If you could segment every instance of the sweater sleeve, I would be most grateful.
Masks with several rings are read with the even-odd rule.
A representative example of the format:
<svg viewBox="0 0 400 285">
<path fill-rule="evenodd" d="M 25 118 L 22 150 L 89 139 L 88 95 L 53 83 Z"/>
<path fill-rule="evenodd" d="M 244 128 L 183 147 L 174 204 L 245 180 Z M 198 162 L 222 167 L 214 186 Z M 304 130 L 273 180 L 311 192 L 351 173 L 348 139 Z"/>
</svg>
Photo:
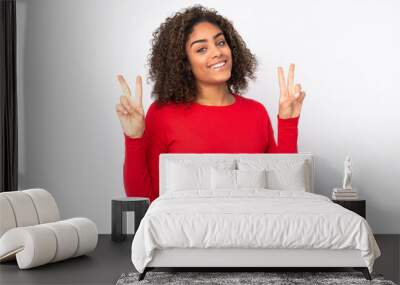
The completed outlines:
<svg viewBox="0 0 400 285">
<path fill-rule="evenodd" d="M 162 126 L 162 121 L 159 116 L 160 115 L 154 101 L 148 111 L 145 120 L 145 130 L 143 136 L 140 138 L 130 138 L 124 132 L 125 142 L 125 158 L 123 170 L 124 178 L 124 184 L 126 196 L 131 197 L 145 197 L 149 198 L 151 202 L 159 196 L 159 157 L 160 153 L 166 152 L 167 148 L 164 135 L 165 131 Z"/>
<path fill-rule="evenodd" d="M 272 124 L 267 111 L 266 114 L 268 141 L 267 147 L 265 153 L 298 153 L 297 145 L 298 135 L 298 123 L 300 116 L 294 118 L 284 119 L 279 118 L 279 115 L 277 115 L 278 127 L 278 144 L 276 144 Z"/>
</svg>

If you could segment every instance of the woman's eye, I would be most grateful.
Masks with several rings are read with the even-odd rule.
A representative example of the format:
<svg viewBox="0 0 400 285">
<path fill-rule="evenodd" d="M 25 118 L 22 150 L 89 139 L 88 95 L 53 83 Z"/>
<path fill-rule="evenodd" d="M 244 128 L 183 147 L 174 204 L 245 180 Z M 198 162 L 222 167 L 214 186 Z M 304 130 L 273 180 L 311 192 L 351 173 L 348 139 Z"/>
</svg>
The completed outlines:
<svg viewBox="0 0 400 285">
<path fill-rule="evenodd" d="M 223 46 L 224 44 L 225 46 L 225 41 L 223 40 L 219 42 L 218 41 L 218 45 Z M 199 53 L 202 53 L 205 49 L 206 51 L 206 48 L 202 48 L 196 51 Z M 222 42 L 222 45 L 221 44 Z"/>
</svg>

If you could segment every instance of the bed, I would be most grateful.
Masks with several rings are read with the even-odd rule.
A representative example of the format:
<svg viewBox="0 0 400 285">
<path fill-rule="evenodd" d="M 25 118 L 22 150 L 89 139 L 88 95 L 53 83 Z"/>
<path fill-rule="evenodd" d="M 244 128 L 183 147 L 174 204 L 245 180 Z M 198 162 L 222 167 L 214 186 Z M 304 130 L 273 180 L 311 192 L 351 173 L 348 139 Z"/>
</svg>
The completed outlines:
<svg viewBox="0 0 400 285">
<path fill-rule="evenodd" d="M 133 238 L 131 255 L 133 264 L 140 274 L 139 280 L 143 279 L 148 271 L 155 268 L 190 267 L 222 267 L 236 268 L 242 271 L 246 268 L 295 267 L 350 267 L 362 271 L 366 279 L 371 280 L 370 273 L 373 269 L 373 263 L 381 254 L 372 232 L 366 220 L 360 216 L 334 203 L 328 198 L 314 192 L 314 159 L 312 153 L 284 154 L 168 154 L 160 154 L 159 167 L 160 196 L 150 205 Z"/>
</svg>

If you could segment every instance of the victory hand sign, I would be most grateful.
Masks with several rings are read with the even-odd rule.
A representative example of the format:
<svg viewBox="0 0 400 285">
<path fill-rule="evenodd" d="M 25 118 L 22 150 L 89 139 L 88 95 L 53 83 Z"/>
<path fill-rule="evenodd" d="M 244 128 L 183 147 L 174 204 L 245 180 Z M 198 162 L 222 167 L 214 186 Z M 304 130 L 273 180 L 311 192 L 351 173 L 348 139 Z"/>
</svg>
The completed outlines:
<svg viewBox="0 0 400 285">
<path fill-rule="evenodd" d="M 143 135 L 145 128 L 145 118 L 142 101 L 142 83 L 141 76 L 136 76 L 136 90 L 135 97 L 132 96 L 130 88 L 124 77 L 122 75 L 118 75 L 117 78 L 122 90 L 123 94 L 120 98 L 120 102 L 116 106 L 116 111 L 120 121 L 123 130 L 126 135 L 132 138 L 139 138 Z"/>
<path fill-rule="evenodd" d="M 294 85 L 294 75 L 295 65 L 291 64 L 289 69 L 287 86 L 286 84 L 284 72 L 282 67 L 278 67 L 278 74 L 280 90 L 279 107 L 279 118 L 284 119 L 291 118 L 295 118 L 299 116 L 301 111 L 302 104 L 305 97 L 305 92 L 301 91 L 301 85 L 299 84 Z"/>
</svg>

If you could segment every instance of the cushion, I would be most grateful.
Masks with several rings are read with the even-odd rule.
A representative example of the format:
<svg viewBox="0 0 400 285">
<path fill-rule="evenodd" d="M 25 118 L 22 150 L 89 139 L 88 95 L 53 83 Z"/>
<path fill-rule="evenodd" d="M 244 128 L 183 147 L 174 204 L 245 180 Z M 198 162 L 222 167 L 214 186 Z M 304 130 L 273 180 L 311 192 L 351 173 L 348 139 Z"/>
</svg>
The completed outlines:
<svg viewBox="0 0 400 285">
<path fill-rule="evenodd" d="M 0 215 L 1 219 L 0 226 L 0 237 L 6 232 L 10 229 L 14 228 L 17 226 L 14 213 L 11 205 L 9 201 L 5 196 L 0 194 Z"/>
<path fill-rule="evenodd" d="M 9 192 L 4 192 L 0 195 L 7 200 L 11 207 L 15 216 L 14 218 L 16 223 L 16 226 L 20 227 L 21 226 L 29 226 L 39 224 L 38 216 L 33 202 L 29 195 L 28 195 L 22 191 L 13 191 Z"/>
<path fill-rule="evenodd" d="M 236 170 L 237 176 L 237 184 L 238 188 L 267 188 L 267 172 L 265 168 L 264 169 L 252 170 Z"/>
<path fill-rule="evenodd" d="M 256 159 L 238 159 L 238 170 L 256 170 L 267 169 L 267 188 L 274 190 L 306 191 L 311 192 L 311 185 L 307 178 L 309 175 L 309 168 L 306 160 L 290 159 L 284 159 L 280 158 L 275 160 L 269 159 L 270 160 Z"/>
<path fill-rule="evenodd" d="M 211 168 L 222 169 L 229 169 L 233 170 L 235 167 L 235 160 L 220 160 L 210 161 L 212 160 L 197 161 L 186 159 L 179 160 L 178 158 L 174 160 L 167 160 L 166 169 L 167 173 L 166 186 L 166 191 L 181 191 L 197 189 L 198 190 L 211 190 Z"/>
<path fill-rule="evenodd" d="M 213 190 L 224 189 L 235 190 L 237 189 L 236 174 L 236 170 L 226 169 L 217 169 L 213 167 L 211 169 L 211 189 Z"/>
<path fill-rule="evenodd" d="M 73 218 L 62 221 L 23 227 L 18 227 L 8 230 L 0 239 L 0 261 L 8 261 L 16 258 L 20 269 L 26 269 L 78 256 L 83 255 L 95 249 L 98 241 L 98 233 L 96 225 L 90 220 L 86 218 Z"/>
<path fill-rule="evenodd" d="M 0 193 L 0 215 L 2 218 L 0 225 L 0 237 L 8 230 L 15 227 L 30 226 L 38 224 L 53 222 L 58 221 L 60 218 L 59 210 L 53 196 L 46 190 L 39 188 L 33 188 L 28 190 L 18 191 L 13 191 Z"/>
<path fill-rule="evenodd" d="M 38 219 L 39 224 L 54 222 L 60 220 L 60 214 L 57 205 L 56 201 L 50 193 L 44 189 L 40 188 L 34 188 L 30 189 L 24 190 L 22 192 L 29 195 L 32 200 L 34 204 Z"/>
<path fill-rule="evenodd" d="M 237 190 L 243 188 L 267 188 L 267 182 L 266 169 L 246 170 L 239 170 L 219 169 L 211 168 L 211 189 L 216 190 L 220 189 L 224 189 Z"/>
</svg>

